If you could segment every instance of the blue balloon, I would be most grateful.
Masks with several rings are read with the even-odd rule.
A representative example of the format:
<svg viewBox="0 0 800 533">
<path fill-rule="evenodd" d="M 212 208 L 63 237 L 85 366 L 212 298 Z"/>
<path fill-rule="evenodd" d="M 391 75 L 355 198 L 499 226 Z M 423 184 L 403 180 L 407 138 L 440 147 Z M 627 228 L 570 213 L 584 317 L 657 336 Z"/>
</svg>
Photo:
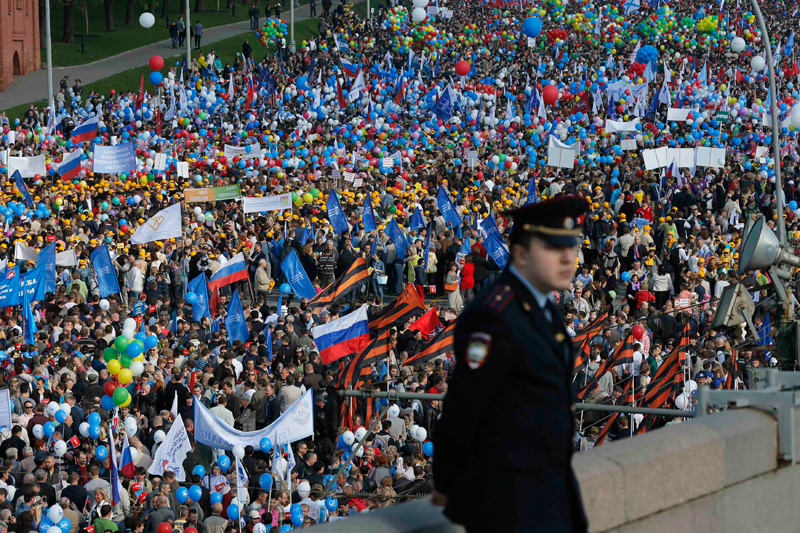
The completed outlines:
<svg viewBox="0 0 800 533">
<path fill-rule="evenodd" d="M 296 514 L 298 513 L 302 515 L 302 507 L 299 503 L 295 503 L 290 506 L 290 510 L 291 514 Z"/>
<path fill-rule="evenodd" d="M 297 527 L 301 526 L 303 524 L 304 518 L 302 514 L 302 509 L 299 514 L 295 513 L 291 513 L 291 521 L 294 526 Z"/>
<path fill-rule="evenodd" d="M 230 504 L 227 509 L 227 515 L 230 520 L 234 520 L 238 519 L 239 515 L 239 509 L 237 505 L 235 504 Z"/>
<path fill-rule="evenodd" d="M 46 533 L 46 532 L 49 528 L 54 526 L 53 522 L 48 519 L 45 515 L 41 520 L 39 525 L 39 529 L 40 533 Z"/>
<path fill-rule="evenodd" d="M 628 272 L 623 272 L 621 275 L 621 279 L 626 282 L 630 281 L 631 277 L 631 274 Z"/>
<path fill-rule="evenodd" d="M 260 443 L 260 447 L 262 451 L 266 453 L 270 452 L 272 448 L 272 444 L 270 439 L 267 437 L 265 437 L 261 439 Z"/>
<path fill-rule="evenodd" d="M 101 429 L 99 425 L 90 425 L 89 430 L 89 435 L 91 438 L 96 439 L 100 437 L 101 433 Z"/>
<path fill-rule="evenodd" d="M 62 410 L 60 410 L 56 412 L 55 417 L 58 423 L 61 424 L 66 420 L 67 416 L 67 414 Z"/>
<path fill-rule="evenodd" d="M 325 505 L 326 509 L 330 512 L 334 512 L 338 507 L 338 500 L 332 497 L 328 497 L 325 501 Z"/>
<path fill-rule="evenodd" d="M 139 356 L 142 352 L 142 345 L 133 341 L 129 345 L 126 351 L 127 355 L 133 358 Z"/>
<path fill-rule="evenodd" d="M 101 461 L 105 460 L 108 456 L 108 449 L 104 446 L 100 445 L 102 446 L 98 446 L 95 450 L 95 455 L 97 459 Z"/>
<path fill-rule="evenodd" d="M 98 425 L 101 423 L 101 419 L 100 415 L 96 412 L 92 412 L 88 417 L 87 420 L 90 425 Z"/>
<path fill-rule="evenodd" d="M 196 465 L 193 469 L 192 473 L 201 477 L 205 476 L 206 472 L 204 466 L 202 465 Z"/>
<path fill-rule="evenodd" d="M 154 85 L 160 85 L 163 81 L 163 76 L 160 72 L 156 71 L 154 71 L 150 73 L 149 77 L 149 81 Z"/>
<path fill-rule="evenodd" d="M 51 422 L 46 422 L 43 426 L 43 431 L 46 437 L 51 437 L 52 435 L 55 431 L 55 425 Z"/>
<path fill-rule="evenodd" d="M 68 533 L 71 529 L 71 521 L 67 518 L 61 518 L 63 519 L 59 522 L 58 526 L 62 531 L 64 533 Z"/>
<path fill-rule="evenodd" d="M 259 479 L 259 483 L 260 487 L 266 491 L 270 490 L 272 485 L 273 481 L 272 477 L 270 473 L 263 473 Z"/>
<path fill-rule="evenodd" d="M 101 407 L 102 407 L 107 410 L 113 410 L 116 405 L 112 397 L 107 395 L 104 395 L 101 399 Z"/>
<path fill-rule="evenodd" d="M 176 491 L 175 495 L 178 502 L 182 504 L 186 502 L 189 497 L 189 491 L 186 487 L 181 487 Z"/>
<path fill-rule="evenodd" d="M 280 287 L 280 290 L 282 294 L 287 295 L 291 294 L 292 290 L 291 285 L 287 283 L 283 283 Z"/>
<path fill-rule="evenodd" d="M 144 339 L 144 345 L 147 350 L 153 349 L 153 348 L 157 347 L 159 341 L 156 335 L 150 335 Z"/>
<path fill-rule="evenodd" d="M 433 446 L 434 448 L 433 442 L 427 441 L 423 446 L 423 450 L 424 454 L 428 457 L 432 457 L 433 455 Z"/>
<path fill-rule="evenodd" d="M 189 496 L 194 502 L 198 502 L 202 497 L 202 489 L 199 485 L 194 485 L 189 488 Z"/>
<path fill-rule="evenodd" d="M 798 206 L 797 202 L 793 200 L 794 201 L 790 201 L 788 205 L 791 210 L 796 210 Z"/>
<path fill-rule="evenodd" d="M 222 494 L 218 492 L 211 493 L 210 500 L 212 504 L 217 503 L 221 503 L 222 501 Z"/>
</svg>

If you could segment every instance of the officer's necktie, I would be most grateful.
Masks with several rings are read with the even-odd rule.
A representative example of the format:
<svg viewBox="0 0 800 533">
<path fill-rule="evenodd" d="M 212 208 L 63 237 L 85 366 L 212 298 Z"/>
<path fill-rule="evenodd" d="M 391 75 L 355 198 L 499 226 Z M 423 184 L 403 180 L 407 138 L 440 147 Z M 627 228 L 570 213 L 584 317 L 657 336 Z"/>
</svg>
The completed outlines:
<svg viewBox="0 0 800 533">
<path fill-rule="evenodd" d="M 554 321 L 557 316 L 557 309 L 555 303 L 548 299 L 546 301 L 544 312 L 545 316 L 552 325 Z"/>
</svg>

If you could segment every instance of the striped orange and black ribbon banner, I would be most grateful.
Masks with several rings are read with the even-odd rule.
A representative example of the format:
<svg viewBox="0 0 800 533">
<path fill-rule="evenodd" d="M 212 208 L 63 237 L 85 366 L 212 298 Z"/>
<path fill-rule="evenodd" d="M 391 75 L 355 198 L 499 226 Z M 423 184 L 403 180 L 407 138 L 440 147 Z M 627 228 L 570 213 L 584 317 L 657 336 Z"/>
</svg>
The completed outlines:
<svg viewBox="0 0 800 533">
<path fill-rule="evenodd" d="M 308 302 L 309 307 L 321 307 L 332 303 L 337 299 L 345 296 L 350 292 L 357 289 L 358 285 L 369 278 L 369 273 L 367 265 L 363 258 L 359 257 L 351 266 L 345 274 L 326 287 Z"/>
</svg>

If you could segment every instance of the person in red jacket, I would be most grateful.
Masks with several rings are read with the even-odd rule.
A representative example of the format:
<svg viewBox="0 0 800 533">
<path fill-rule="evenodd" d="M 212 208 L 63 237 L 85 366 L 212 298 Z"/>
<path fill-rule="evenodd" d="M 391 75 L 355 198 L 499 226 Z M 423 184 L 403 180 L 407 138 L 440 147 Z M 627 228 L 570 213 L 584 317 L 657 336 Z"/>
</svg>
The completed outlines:
<svg viewBox="0 0 800 533">
<path fill-rule="evenodd" d="M 465 264 L 461 271 L 460 278 L 460 290 L 464 306 L 468 305 L 474 296 L 474 264 L 471 255 L 465 255 Z"/>
<path fill-rule="evenodd" d="M 649 285 L 647 281 L 641 281 L 639 289 L 635 294 L 635 301 L 636 309 L 646 308 L 649 302 L 655 302 L 655 297 L 649 289 Z"/>
</svg>

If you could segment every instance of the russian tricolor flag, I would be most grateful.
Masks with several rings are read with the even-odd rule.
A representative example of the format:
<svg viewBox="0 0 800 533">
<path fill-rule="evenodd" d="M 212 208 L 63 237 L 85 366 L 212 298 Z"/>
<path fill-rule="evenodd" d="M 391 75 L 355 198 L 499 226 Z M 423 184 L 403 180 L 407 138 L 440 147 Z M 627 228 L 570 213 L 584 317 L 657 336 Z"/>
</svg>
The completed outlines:
<svg viewBox="0 0 800 533">
<path fill-rule="evenodd" d="M 111 468 L 111 488 L 112 492 L 111 497 L 112 501 L 112 505 L 116 505 L 121 501 L 120 494 L 122 487 L 119 479 L 117 467 L 117 458 L 113 435 L 113 431 L 109 431 L 110 464 Z"/>
<path fill-rule="evenodd" d="M 317 327 L 312 328 L 313 337 L 324 364 L 328 364 L 348 355 L 360 352 L 369 342 L 369 324 L 367 314 L 368 306 L 362 306 L 356 311 L 339 319 Z"/>
<path fill-rule="evenodd" d="M 215 273 L 213 274 L 208 283 L 209 290 L 213 290 L 228 285 L 236 281 L 248 279 L 247 266 L 243 254 L 241 252 L 230 260 Z"/>
<path fill-rule="evenodd" d="M 350 62 L 343 58 L 341 58 L 341 64 L 343 69 L 345 73 L 354 78 L 358 73 L 358 65 Z"/>
<path fill-rule="evenodd" d="M 125 436 L 121 453 L 121 460 L 120 471 L 126 476 L 133 479 L 135 475 L 135 467 L 127 434 Z"/>
<path fill-rule="evenodd" d="M 80 167 L 81 157 L 83 153 L 83 150 L 79 149 L 68 154 L 63 160 L 59 168 L 59 174 L 62 179 L 68 180 L 77 177 L 80 171 Z"/>
<path fill-rule="evenodd" d="M 71 140 L 75 143 L 93 139 L 97 136 L 97 131 L 100 117 L 96 116 L 85 121 L 79 126 L 72 130 L 71 135 Z"/>
</svg>

